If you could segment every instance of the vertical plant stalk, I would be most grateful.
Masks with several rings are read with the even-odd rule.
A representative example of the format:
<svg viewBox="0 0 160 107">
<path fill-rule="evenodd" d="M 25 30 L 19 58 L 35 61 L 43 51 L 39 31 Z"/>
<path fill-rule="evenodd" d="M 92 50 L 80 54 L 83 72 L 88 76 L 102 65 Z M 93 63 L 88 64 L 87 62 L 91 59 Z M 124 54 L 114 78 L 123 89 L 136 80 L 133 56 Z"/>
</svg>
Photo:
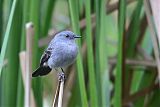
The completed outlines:
<svg viewBox="0 0 160 107">
<path fill-rule="evenodd" d="M 54 9 L 56 0 L 49 0 L 47 4 L 47 9 L 45 15 L 43 27 L 42 37 L 43 36 L 47 35 L 49 27 L 50 27 L 51 19 L 52 19 L 53 9 Z"/>
<path fill-rule="evenodd" d="M 86 13 L 85 11 L 86 15 L 86 33 L 87 37 L 86 35 L 87 49 L 87 54 L 88 58 L 87 56 L 88 60 L 87 58 L 88 64 L 89 80 L 90 97 L 91 102 L 91 106 L 94 107 L 98 107 L 98 102 L 97 91 L 95 83 L 96 84 L 95 76 L 94 63 L 93 51 L 92 38 L 91 18 L 91 8 L 90 4 L 91 6 L 90 0 L 86 0 L 86 4 L 85 9 Z"/>
<path fill-rule="evenodd" d="M 26 71 L 26 51 L 22 51 L 22 53 L 21 51 L 19 55 L 20 59 L 20 65 L 22 73 L 21 72 L 22 76 L 24 86 L 26 86 L 26 81 L 25 77 Z M 33 91 L 31 88 L 31 107 L 36 107 L 35 104 L 35 100 L 33 95 Z"/>
<path fill-rule="evenodd" d="M 144 0 L 144 6 L 146 14 L 149 27 L 151 35 L 151 37 L 153 45 L 154 52 L 155 58 L 157 65 L 158 73 L 159 85 L 160 87 L 160 61 L 159 52 L 158 43 L 156 38 L 156 34 L 154 30 L 154 26 L 151 19 L 151 12 L 150 12 L 147 0 Z"/>
<path fill-rule="evenodd" d="M 136 54 L 135 49 L 137 44 L 136 44 L 139 37 L 140 30 L 138 29 L 140 29 L 141 17 L 140 18 L 141 14 L 141 10 L 143 2 L 143 0 L 138 0 L 137 3 L 136 7 L 135 8 L 131 17 L 131 21 L 129 25 L 128 30 L 126 34 L 127 38 L 128 36 L 128 41 L 131 41 L 129 42 L 125 41 L 127 42 L 127 46 L 125 50 L 125 45 L 124 43 L 124 48 L 122 48 L 126 51 L 124 53 L 123 51 L 124 61 L 127 58 L 131 58 L 135 57 Z M 140 75 L 141 73 L 139 74 L 131 72 L 129 72 L 129 66 L 126 65 L 122 75 L 123 81 L 123 88 L 122 86 L 123 92 L 122 91 L 123 95 L 122 93 L 123 98 L 128 96 L 130 93 L 132 78 L 135 77 L 139 77 L 136 75 Z"/>
<path fill-rule="evenodd" d="M 96 22 L 96 27 L 95 36 L 96 34 L 95 38 L 96 42 L 95 40 L 96 47 L 94 48 L 96 49 L 95 54 L 96 65 L 95 66 L 96 70 L 95 68 L 96 78 L 97 90 L 103 90 L 102 88 L 101 79 L 102 81 L 100 70 L 101 72 L 100 67 L 101 69 L 100 64 L 100 34 L 99 36 L 100 32 L 100 24 L 101 26 L 100 21 L 100 11 L 101 13 L 100 8 L 102 9 L 100 4 L 102 3 L 99 3 L 103 1 L 95 0 L 94 0 L 95 8 Z M 100 103 L 99 104 L 101 105 L 98 105 L 103 107 L 102 104 L 103 106 L 103 102 L 102 91 L 98 91 L 97 94 L 98 94 L 97 98 L 98 97 Z M 106 101 L 106 98 L 105 99 Z"/>
<path fill-rule="evenodd" d="M 83 107 L 88 107 L 87 95 L 86 93 L 85 84 L 84 73 L 82 61 L 82 57 L 80 53 L 79 53 L 77 57 L 76 66 L 77 64 L 78 75 L 78 79 L 80 91 L 82 106 Z M 79 16 L 78 11 L 76 6 L 77 6 L 76 0 L 69 0 L 69 7 L 71 19 L 72 24 L 72 28 L 75 33 L 80 34 L 80 28 L 78 22 L 79 24 Z M 80 44 L 80 40 L 78 41 L 79 47 L 80 48 L 81 48 Z"/>
<path fill-rule="evenodd" d="M 121 107 L 122 105 L 122 75 L 124 68 L 124 58 L 123 53 L 124 55 L 123 51 L 124 35 L 125 26 L 125 22 L 126 6 L 126 1 L 124 0 L 120 0 L 119 3 L 118 21 L 118 37 L 119 35 L 118 41 L 119 39 L 118 44 L 118 57 L 117 68 L 115 82 L 115 99 L 114 106 L 117 107 Z"/>
<path fill-rule="evenodd" d="M 32 22 L 30 22 L 26 24 L 26 51 L 27 49 L 26 53 L 27 51 L 26 58 L 26 71 L 25 76 L 26 76 L 25 80 L 26 78 L 25 83 L 26 81 L 25 86 L 26 84 L 25 89 L 25 107 L 31 106 L 30 99 L 31 93 L 30 89 L 31 91 L 31 78 L 32 64 L 32 48 L 33 40 L 32 42 L 34 34 L 34 30 Z"/>
<path fill-rule="evenodd" d="M 38 47 L 38 40 L 40 36 L 41 32 L 42 34 L 42 29 L 39 28 L 42 28 L 40 21 L 41 17 L 40 19 L 40 8 L 41 4 L 40 0 L 29 0 L 30 2 L 29 6 L 30 4 L 29 20 L 34 23 L 34 34 L 35 32 L 33 39 L 34 40 L 33 45 L 33 52 L 32 65 L 32 69 L 36 69 L 39 63 L 39 60 L 41 56 L 41 52 L 42 52 Z M 33 78 L 32 85 L 35 98 L 36 104 L 38 107 L 42 107 L 43 105 L 42 96 L 43 88 L 42 84 L 43 85 L 41 80 L 43 79 L 41 78 L 35 78 L 34 80 Z"/>
<path fill-rule="evenodd" d="M 159 45 L 160 47 L 160 5 L 159 7 L 160 3 L 160 0 L 151 0 L 150 2 L 152 10 L 154 21 L 155 27 L 157 32 Z"/>
<path fill-rule="evenodd" d="M 101 86 L 101 91 L 102 107 L 110 107 L 110 90 L 109 73 L 109 67 L 107 63 L 108 63 L 108 43 L 106 43 L 106 38 L 108 41 L 108 33 L 107 35 L 108 23 L 106 19 L 109 17 L 106 14 L 106 5 L 107 1 L 105 0 L 101 0 L 100 7 L 99 6 L 100 10 L 99 22 L 100 20 L 99 28 L 96 27 L 97 30 L 98 28 L 100 32 L 95 36 L 99 36 L 96 38 L 99 38 L 99 44 L 98 44 L 99 46 L 97 50 L 99 51 L 99 62 L 98 60 L 99 64 L 99 72 L 97 71 L 100 75 L 101 83 L 100 82 Z M 105 49 L 104 50 L 104 45 L 107 48 Z M 97 16 L 96 17 L 97 19 Z"/>
<path fill-rule="evenodd" d="M 160 5 L 160 0 L 151 0 L 150 2 L 152 10 L 154 21 L 155 27 L 157 32 L 158 40 L 159 48 L 156 50 L 158 51 L 160 47 L 160 8 L 159 3 Z M 159 62 L 158 64 L 157 62 L 157 66 L 159 67 L 158 69 L 158 73 L 159 83 L 160 85 L 160 66 L 159 68 L 160 65 L 159 66 L 160 63 L 160 58 L 158 62 Z"/>
<path fill-rule="evenodd" d="M 3 36 L 1 35 L 3 35 L 2 30 L 3 32 L 3 1 L 5 0 L 1 0 L 0 3 L 0 26 L 1 24 L 0 29 L 0 49 L 1 51 L 2 40 Z"/>
<path fill-rule="evenodd" d="M 62 76 L 60 73 L 59 78 L 59 80 L 56 91 L 55 96 L 53 102 L 52 107 L 56 107 L 57 100 L 58 98 L 58 107 L 62 107 L 63 91 L 64 91 L 64 83 L 65 79 L 64 74 Z"/>
<path fill-rule="evenodd" d="M 62 107 L 62 103 L 63 95 L 64 85 L 64 81 L 63 79 L 60 83 L 59 98 L 58 99 L 58 107 Z"/>
<path fill-rule="evenodd" d="M 24 28 L 25 25 L 29 20 L 30 4 L 30 0 L 23 0 L 25 1 L 21 1 L 21 8 L 23 9 L 22 12 L 22 24 L 21 28 L 22 30 L 21 34 L 20 47 L 20 52 L 26 50 L 26 32 Z M 17 107 L 21 107 L 24 106 L 24 84 L 23 86 L 24 82 L 23 80 L 24 78 L 22 76 L 22 69 L 20 69 L 21 65 L 20 65 L 18 73 L 18 82 L 17 93 L 18 91 L 17 96 L 17 104 L 16 102 Z"/>
<path fill-rule="evenodd" d="M 11 29 L 13 18 L 13 17 L 15 13 L 15 9 L 17 2 L 17 0 L 13 0 L 13 2 L 11 10 L 9 17 L 8 24 L 7 22 L 7 27 L 5 33 L 3 42 L 0 56 L 0 78 L 1 76 L 2 67 L 1 64 L 3 64 L 4 59 L 7 47 L 8 42 Z"/>
<path fill-rule="evenodd" d="M 60 82 L 59 80 L 56 91 L 53 102 L 52 107 L 56 107 L 56 105 L 59 93 L 60 86 Z"/>
</svg>

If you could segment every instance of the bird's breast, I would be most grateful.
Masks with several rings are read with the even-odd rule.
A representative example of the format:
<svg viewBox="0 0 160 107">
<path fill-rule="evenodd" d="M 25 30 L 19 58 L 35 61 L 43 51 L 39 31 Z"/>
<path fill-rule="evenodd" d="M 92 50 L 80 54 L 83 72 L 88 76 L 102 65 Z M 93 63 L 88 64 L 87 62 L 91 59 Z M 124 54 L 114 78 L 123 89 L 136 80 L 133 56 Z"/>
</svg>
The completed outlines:
<svg viewBox="0 0 160 107">
<path fill-rule="evenodd" d="M 77 45 L 75 44 L 69 44 L 65 47 L 64 51 L 65 49 L 66 57 L 75 58 L 77 56 L 78 50 Z"/>
<path fill-rule="evenodd" d="M 78 52 L 78 48 L 76 44 L 74 43 L 62 43 L 64 44 L 59 44 L 54 47 L 54 50 L 51 57 L 50 61 L 53 67 L 62 67 L 67 66 L 73 63 L 76 57 Z"/>
</svg>

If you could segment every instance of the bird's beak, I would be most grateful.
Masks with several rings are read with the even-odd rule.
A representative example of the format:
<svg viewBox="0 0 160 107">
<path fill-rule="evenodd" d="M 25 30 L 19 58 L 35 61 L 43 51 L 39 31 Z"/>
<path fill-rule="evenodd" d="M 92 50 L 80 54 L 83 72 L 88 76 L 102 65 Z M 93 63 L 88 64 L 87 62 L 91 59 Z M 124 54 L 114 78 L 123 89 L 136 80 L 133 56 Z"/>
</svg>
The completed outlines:
<svg viewBox="0 0 160 107">
<path fill-rule="evenodd" d="M 79 36 L 75 35 L 74 38 L 81 38 L 81 36 Z"/>
</svg>

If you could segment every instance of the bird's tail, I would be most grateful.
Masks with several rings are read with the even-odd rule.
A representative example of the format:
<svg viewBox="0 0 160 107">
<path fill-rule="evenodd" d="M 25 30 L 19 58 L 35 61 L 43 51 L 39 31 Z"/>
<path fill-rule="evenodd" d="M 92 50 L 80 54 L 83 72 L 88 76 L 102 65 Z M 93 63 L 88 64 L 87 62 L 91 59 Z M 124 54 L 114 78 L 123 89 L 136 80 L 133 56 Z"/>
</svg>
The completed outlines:
<svg viewBox="0 0 160 107">
<path fill-rule="evenodd" d="M 41 66 L 39 67 L 32 73 L 32 77 L 43 76 L 48 74 L 52 69 L 48 66 Z"/>
</svg>

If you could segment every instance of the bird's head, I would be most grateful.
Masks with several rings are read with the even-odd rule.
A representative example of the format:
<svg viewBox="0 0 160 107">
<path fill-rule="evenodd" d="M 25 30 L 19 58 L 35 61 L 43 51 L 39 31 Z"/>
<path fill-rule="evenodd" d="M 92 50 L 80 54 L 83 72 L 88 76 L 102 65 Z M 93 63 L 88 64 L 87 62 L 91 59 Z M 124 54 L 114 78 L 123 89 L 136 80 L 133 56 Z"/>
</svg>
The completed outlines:
<svg viewBox="0 0 160 107">
<path fill-rule="evenodd" d="M 60 32 L 56 34 L 54 39 L 57 40 L 71 41 L 73 41 L 77 38 L 81 38 L 81 36 L 79 36 L 70 31 L 64 31 Z"/>
</svg>

